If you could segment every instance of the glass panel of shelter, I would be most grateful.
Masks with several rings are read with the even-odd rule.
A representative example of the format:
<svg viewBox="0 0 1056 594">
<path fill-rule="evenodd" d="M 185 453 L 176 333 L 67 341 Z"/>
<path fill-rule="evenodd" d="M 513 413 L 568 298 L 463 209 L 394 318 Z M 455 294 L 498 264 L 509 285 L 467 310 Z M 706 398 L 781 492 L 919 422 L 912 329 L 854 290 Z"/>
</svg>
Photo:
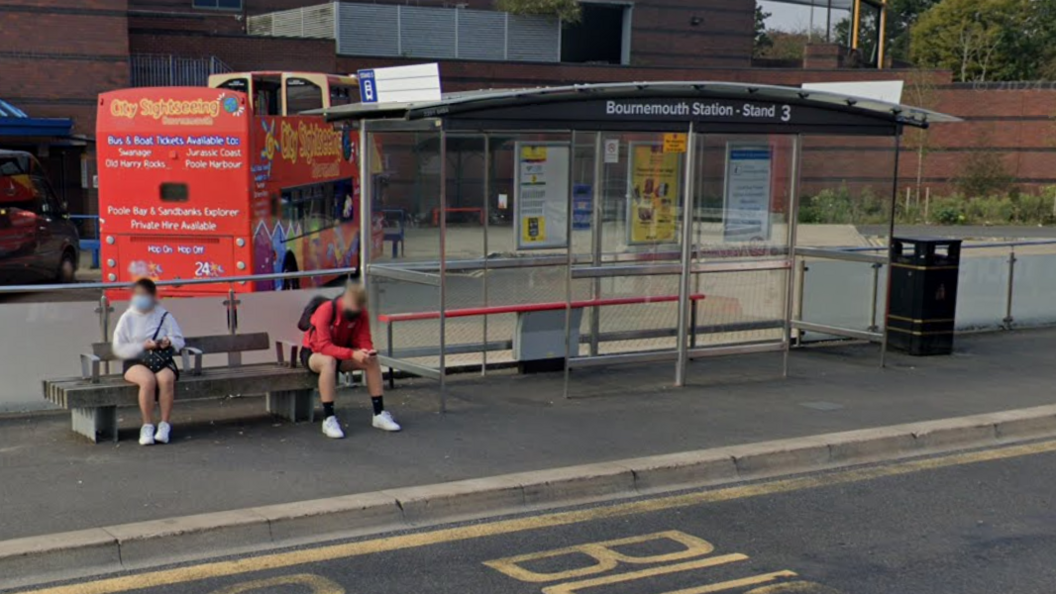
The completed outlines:
<svg viewBox="0 0 1056 594">
<path fill-rule="evenodd" d="M 702 134 L 697 136 L 696 180 L 693 201 L 691 288 L 689 362 L 686 383 L 727 381 L 736 377 L 781 376 L 789 331 L 786 320 L 791 291 L 791 246 L 794 222 L 798 135 L 748 135 Z M 705 359 L 711 355 L 745 354 L 717 365 Z"/>
<path fill-rule="evenodd" d="M 566 395 L 571 398 L 612 394 L 650 392 L 673 384 L 677 344 L 683 222 L 686 200 L 686 134 L 626 132 L 576 133 L 577 144 L 593 168 L 574 168 L 571 190 L 571 215 L 574 265 L 571 276 L 572 290 L 569 327 L 570 359 Z"/>
<path fill-rule="evenodd" d="M 437 132 L 376 131 L 369 133 L 366 145 L 360 147 L 361 177 L 367 176 L 360 189 L 370 200 L 360 200 L 363 208 L 359 218 L 362 229 L 360 244 L 369 264 L 365 275 L 371 300 L 372 328 L 376 346 L 381 354 L 403 363 L 398 369 L 414 373 L 418 367 L 436 371 L 441 365 L 440 316 L 441 303 L 442 229 L 432 222 L 432 215 L 439 210 L 444 178 L 441 135 Z"/>
</svg>

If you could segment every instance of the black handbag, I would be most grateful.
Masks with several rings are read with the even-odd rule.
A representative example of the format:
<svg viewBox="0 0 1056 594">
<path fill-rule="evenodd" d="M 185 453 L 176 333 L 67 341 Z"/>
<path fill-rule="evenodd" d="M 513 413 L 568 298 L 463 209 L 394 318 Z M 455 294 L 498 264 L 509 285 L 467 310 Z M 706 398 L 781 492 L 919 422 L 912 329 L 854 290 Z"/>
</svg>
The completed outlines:
<svg viewBox="0 0 1056 594">
<path fill-rule="evenodd" d="M 140 362 L 154 373 L 157 373 L 164 369 L 176 369 L 174 357 L 176 353 L 174 348 L 170 346 L 169 347 L 150 350 L 145 351 L 140 357 Z M 156 341 L 169 312 L 165 312 L 162 317 L 156 330 L 151 340 Z"/>
</svg>

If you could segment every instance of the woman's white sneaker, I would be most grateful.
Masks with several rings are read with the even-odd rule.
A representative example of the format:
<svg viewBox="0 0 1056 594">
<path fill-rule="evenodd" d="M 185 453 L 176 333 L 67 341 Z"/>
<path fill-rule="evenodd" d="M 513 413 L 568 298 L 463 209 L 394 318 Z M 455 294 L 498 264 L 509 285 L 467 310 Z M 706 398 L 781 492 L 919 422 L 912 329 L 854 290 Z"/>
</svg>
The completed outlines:
<svg viewBox="0 0 1056 594">
<path fill-rule="evenodd" d="M 393 432 L 397 432 L 401 430 L 401 426 L 396 423 L 389 411 L 382 411 L 379 415 L 374 415 L 372 424 L 374 428 L 380 429 L 386 431 Z"/>
<path fill-rule="evenodd" d="M 335 416 L 329 416 L 322 422 L 322 432 L 328 437 L 334 439 L 341 439 L 345 437 L 338 420 Z"/>
<path fill-rule="evenodd" d="M 145 446 L 150 445 L 154 445 L 155 441 L 155 427 L 151 424 L 144 424 L 141 429 L 139 441 L 139 444 Z"/>
<path fill-rule="evenodd" d="M 168 422 L 161 421 L 158 426 L 157 431 L 154 436 L 155 443 L 168 444 L 170 440 L 171 426 Z"/>
</svg>

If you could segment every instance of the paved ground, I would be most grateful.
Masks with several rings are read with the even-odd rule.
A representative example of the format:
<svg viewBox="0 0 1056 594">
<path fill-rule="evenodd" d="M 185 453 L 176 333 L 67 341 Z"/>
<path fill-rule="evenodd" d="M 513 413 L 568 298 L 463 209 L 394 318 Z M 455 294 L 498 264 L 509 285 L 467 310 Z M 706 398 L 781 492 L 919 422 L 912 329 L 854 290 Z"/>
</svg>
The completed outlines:
<svg viewBox="0 0 1056 594">
<path fill-rule="evenodd" d="M 64 415 L 0 418 L 0 540 L 75 529 L 539 469 L 1050 404 L 1054 402 L 1056 329 L 964 337 L 954 357 L 923 359 L 894 357 L 891 369 L 879 370 L 876 347 L 847 345 L 799 351 L 792 358 L 792 378 L 780 379 L 780 355 L 704 360 L 693 363 L 687 389 L 671 390 L 671 366 L 574 373 L 571 400 L 563 400 L 561 376 L 455 376 L 451 383 L 448 414 L 437 415 L 435 383 L 405 381 L 387 400 L 407 428 L 403 434 L 385 434 L 369 428 L 366 395 L 360 390 L 340 400 L 340 415 L 351 424 L 346 441 L 325 440 L 316 425 L 278 423 L 262 416 L 263 404 L 258 398 L 179 407 L 173 445 L 142 448 L 134 443 L 136 415 L 125 410 L 122 443 L 91 445 L 69 432 Z"/>
<path fill-rule="evenodd" d="M 690 491 L 679 495 L 398 534 L 243 558 L 237 563 L 198 563 L 34 591 L 40 594 L 112 593 L 227 594 L 246 592 L 336 594 L 379 594 L 426 591 L 441 594 L 574 594 L 702 594 L 718 591 L 745 594 L 990 594 L 994 592 L 1050 594 L 1056 575 L 1051 559 L 1056 554 L 1051 477 L 1056 471 L 1056 442 L 1043 443 L 709 490 Z"/>
</svg>

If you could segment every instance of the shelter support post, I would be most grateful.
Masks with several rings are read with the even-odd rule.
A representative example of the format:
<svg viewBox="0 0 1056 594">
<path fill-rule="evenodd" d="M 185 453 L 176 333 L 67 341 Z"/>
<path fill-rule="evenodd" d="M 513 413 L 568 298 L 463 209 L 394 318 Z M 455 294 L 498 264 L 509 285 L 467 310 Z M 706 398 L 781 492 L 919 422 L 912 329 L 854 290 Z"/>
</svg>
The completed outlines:
<svg viewBox="0 0 1056 594">
<path fill-rule="evenodd" d="M 892 293 L 892 246 L 895 229 L 895 220 L 898 197 L 899 169 L 901 146 L 901 129 L 895 136 L 894 161 L 891 195 L 891 201 L 888 225 L 888 238 L 886 254 L 887 281 L 885 291 L 885 302 L 883 322 L 884 326 L 882 336 L 880 365 L 883 369 L 886 365 L 889 340 L 889 326 L 887 322 L 891 307 Z"/>
<path fill-rule="evenodd" d="M 359 269 L 360 283 L 367 294 L 373 296 L 369 292 L 372 288 L 367 271 L 371 258 L 372 237 L 371 233 L 373 184 L 371 179 L 372 163 L 374 151 L 367 148 L 370 135 L 368 134 L 366 121 L 360 121 L 359 126 L 359 140 L 360 214 Z"/>
<path fill-rule="evenodd" d="M 790 195 L 787 210 L 788 227 L 787 234 L 788 249 L 786 259 L 787 266 L 783 340 L 784 344 L 782 375 L 786 378 L 789 374 L 791 343 L 793 330 L 792 325 L 796 292 L 796 272 L 795 265 L 796 257 L 795 252 L 797 241 L 798 228 L 799 188 L 801 161 L 801 147 L 802 135 L 795 135 L 793 139 L 790 191 Z"/>
<path fill-rule="evenodd" d="M 598 132 L 595 139 L 593 196 L 591 229 L 593 266 L 597 267 L 602 264 L 603 239 L 602 230 L 603 217 L 604 149 L 603 133 Z M 600 307 L 592 307 L 590 322 L 590 355 L 595 356 L 599 355 L 600 318 Z M 594 278 L 592 285 L 592 299 L 601 299 L 602 278 Z"/>
<path fill-rule="evenodd" d="M 482 281 L 483 305 L 486 309 L 489 305 L 489 282 L 488 251 L 489 247 L 488 230 L 490 223 L 491 166 L 490 135 L 484 133 L 483 140 L 483 169 L 484 173 L 483 188 L 483 277 Z M 482 322 L 482 331 L 483 337 L 482 344 L 488 345 L 488 324 L 489 316 L 484 315 Z M 486 376 L 488 363 L 487 357 L 488 353 L 486 347 L 482 352 L 481 376 Z"/>
<path fill-rule="evenodd" d="M 571 325 L 573 321 L 572 308 L 573 289 L 572 291 L 574 253 L 572 237 L 573 225 L 573 190 L 575 183 L 575 153 L 577 132 L 572 132 L 570 139 L 570 156 L 568 166 L 568 189 L 566 199 L 566 248 L 565 303 L 564 343 L 565 351 L 564 374 L 564 395 L 566 399 L 570 398 L 570 390 L 571 358 L 579 355 L 578 331 L 576 334 L 578 338 L 573 342 Z M 596 163 L 602 156 L 595 151 L 594 158 Z M 600 138 L 601 132 L 594 132 L 596 136 Z"/>
<path fill-rule="evenodd" d="M 447 134 L 446 130 L 441 130 L 439 138 L 440 188 L 439 196 L 440 226 L 439 246 L 440 250 L 439 267 L 439 370 L 439 412 L 446 413 L 446 285 L 447 281 L 446 274 L 447 263 L 446 242 L 447 212 Z"/>
<path fill-rule="evenodd" d="M 684 185 L 682 201 L 682 246 L 678 309 L 678 332 L 677 337 L 678 353 L 675 378 L 675 387 L 681 387 L 685 385 L 687 369 L 689 344 L 688 340 L 689 322 L 689 308 L 694 306 L 690 301 L 690 294 L 692 278 L 692 269 L 691 262 L 693 251 L 693 205 L 695 172 L 694 161 L 696 148 L 695 129 L 694 123 L 690 121 L 688 128 L 684 173 Z"/>
</svg>

